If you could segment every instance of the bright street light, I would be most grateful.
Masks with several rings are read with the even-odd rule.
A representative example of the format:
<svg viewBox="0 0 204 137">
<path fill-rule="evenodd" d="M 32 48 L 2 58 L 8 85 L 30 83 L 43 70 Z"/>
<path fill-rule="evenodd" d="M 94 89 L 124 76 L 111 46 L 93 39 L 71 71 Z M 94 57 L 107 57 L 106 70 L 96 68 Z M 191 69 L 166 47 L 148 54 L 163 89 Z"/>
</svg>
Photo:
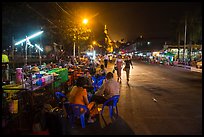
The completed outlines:
<svg viewBox="0 0 204 137">
<path fill-rule="evenodd" d="M 27 37 L 24 39 L 14 44 L 15 45 L 24 44 L 22 43 L 26 42 L 25 49 L 25 64 L 27 64 L 27 59 L 28 61 L 27 56 L 27 51 L 28 45 L 31 46 L 33 46 L 30 42 L 29 40 L 33 38 L 42 34 L 43 32 L 44 31 L 39 31 L 41 32 L 38 32 L 28 37 Z"/>
<path fill-rule="evenodd" d="M 88 23 L 88 19 L 84 19 L 83 22 L 83 24 L 87 24 Z"/>
<path fill-rule="evenodd" d="M 35 44 L 35 45 L 40 51 L 44 51 L 43 50 L 39 45 Z"/>
<path fill-rule="evenodd" d="M 97 44 L 96 43 L 96 41 L 93 41 L 93 45 Z"/>
<path fill-rule="evenodd" d="M 41 31 L 39 32 L 34 34 L 16 43 L 14 44 L 17 45 L 18 45 L 24 42 L 27 42 L 25 41 L 33 38 L 43 33 L 43 31 Z"/>
<path fill-rule="evenodd" d="M 75 53 L 76 49 L 75 51 L 76 45 L 75 41 L 74 40 L 73 51 L 73 55 L 75 58 Z M 83 19 L 83 22 L 82 23 L 86 25 L 87 23 L 88 25 L 88 19 Z M 78 36 L 77 35 L 77 37 L 78 37 Z"/>
</svg>

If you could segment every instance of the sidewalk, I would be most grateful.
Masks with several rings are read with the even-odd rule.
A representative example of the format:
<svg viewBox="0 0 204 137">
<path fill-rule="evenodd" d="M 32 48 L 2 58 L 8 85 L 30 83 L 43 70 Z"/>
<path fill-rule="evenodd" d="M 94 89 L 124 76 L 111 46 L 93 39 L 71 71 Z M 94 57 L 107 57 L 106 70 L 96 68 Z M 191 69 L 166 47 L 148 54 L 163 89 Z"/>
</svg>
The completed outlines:
<svg viewBox="0 0 204 137">
<path fill-rule="evenodd" d="M 184 65 L 180 64 L 176 65 L 175 66 L 175 67 L 179 67 L 190 70 L 191 71 L 198 72 L 202 73 L 202 69 L 199 69 L 193 66 Z"/>
<path fill-rule="evenodd" d="M 202 73 L 202 69 L 199 69 L 194 66 L 185 65 L 181 64 L 176 64 L 178 65 L 174 65 L 171 67 L 177 67 L 189 70 L 195 72 L 197 72 Z M 146 62 L 147 61 L 135 60 L 136 61 Z M 162 65 L 162 64 L 161 63 L 161 65 Z M 163 65 L 164 65 L 164 64 L 163 63 Z M 168 66 L 168 65 L 167 64 L 167 66 Z"/>
</svg>

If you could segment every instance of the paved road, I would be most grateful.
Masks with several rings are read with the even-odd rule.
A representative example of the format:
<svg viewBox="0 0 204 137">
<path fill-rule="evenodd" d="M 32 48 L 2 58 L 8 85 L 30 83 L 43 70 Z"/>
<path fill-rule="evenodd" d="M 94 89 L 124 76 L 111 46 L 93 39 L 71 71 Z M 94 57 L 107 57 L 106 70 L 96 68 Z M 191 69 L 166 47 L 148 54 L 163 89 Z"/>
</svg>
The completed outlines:
<svg viewBox="0 0 204 137">
<path fill-rule="evenodd" d="M 163 134 L 168 135 L 181 135 L 202 134 L 202 73 L 194 72 L 184 69 L 176 67 L 159 65 L 154 65 L 146 63 L 134 62 L 134 67 L 131 71 L 129 84 L 126 83 L 126 79 L 125 72 L 122 72 L 121 95 L 119 105 L 120 116 L 127 124 L 136 135 L 159 135 Z M 112 69 L 111 65 L 108 70 Z"/>
<path fill-rule="evenodd" d="M 134 67 L 131 71 L 129 85 L 126 81 L 125 71 L 122 72 L 121 95 L 118 105 L 119 113 L 119 118 L 111 120 L 108 114 L 108 108 L 105 109 L 104 120 L 99 116 L 96 123 L 92 124 L 86 124 L 86 128 L 82 130 L 80 123 L 76 124 L 75 128 L 66 127 L 66 134 L 77 135 L 202 135 L 202 73 L 194 72 L 190 71 L 189 69 L 185 69 L 177 67 L 158 65 L 144 63 L 138 62 L 134 62 Z M 113 67 L 113 64 L 108 64 L 108 71 L 112 71 Z M 117 78 L 115 72 L 114 74 L 115 79 Z M 108 124 L 106 126 L 104 121 Z"/>
</svg>

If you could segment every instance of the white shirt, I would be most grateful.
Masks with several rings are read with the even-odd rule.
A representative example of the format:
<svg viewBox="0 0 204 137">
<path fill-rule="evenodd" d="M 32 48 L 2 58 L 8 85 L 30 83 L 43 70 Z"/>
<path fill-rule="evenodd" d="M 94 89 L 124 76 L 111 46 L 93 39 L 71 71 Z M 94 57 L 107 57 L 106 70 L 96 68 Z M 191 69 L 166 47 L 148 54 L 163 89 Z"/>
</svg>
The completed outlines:
<svg viewBox="0 0 204 137">
<path fill-rule="evenodd" d="M 119 95 L 120 93 L 120 87 L 118 82 L 117 82 L 112 78 L 113 79 L 106 80 L 98 90 L 95 94 L 96 95 L 97 95 L 103 96 L 103 94 L 106 99 L 107 99 L 115 95 Z"/>
<path fill-rule="evenodd" d="M 105 60 L 108 60 L 109 58 L 106 54 L 104 57 Z"/>
</svg>

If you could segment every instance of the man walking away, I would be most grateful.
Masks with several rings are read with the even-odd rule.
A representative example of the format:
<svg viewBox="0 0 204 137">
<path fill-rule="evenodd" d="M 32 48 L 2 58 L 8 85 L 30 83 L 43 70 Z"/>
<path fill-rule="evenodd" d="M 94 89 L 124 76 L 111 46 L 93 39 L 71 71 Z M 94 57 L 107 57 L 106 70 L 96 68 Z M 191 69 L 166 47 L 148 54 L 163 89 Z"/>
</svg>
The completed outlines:
<svg viewBox="0 0 204 137">
<path fill-rule="evenodd" d="M 126 74 L 127 82 L 129 82 L 130 66 L 131 64 L 133 70 L 133 65 L 129 55 L 127 57 L 126 55 L 126 60 L 124 61 L 125 63 L 124 71 L 126 71 Z"/>
<path fill-rule="evenodd" d="M 104 57 L 104 64 L 105 68 L 107 68 L 108 60 L 109 59 L 107 53 Z"/>
</svg>

